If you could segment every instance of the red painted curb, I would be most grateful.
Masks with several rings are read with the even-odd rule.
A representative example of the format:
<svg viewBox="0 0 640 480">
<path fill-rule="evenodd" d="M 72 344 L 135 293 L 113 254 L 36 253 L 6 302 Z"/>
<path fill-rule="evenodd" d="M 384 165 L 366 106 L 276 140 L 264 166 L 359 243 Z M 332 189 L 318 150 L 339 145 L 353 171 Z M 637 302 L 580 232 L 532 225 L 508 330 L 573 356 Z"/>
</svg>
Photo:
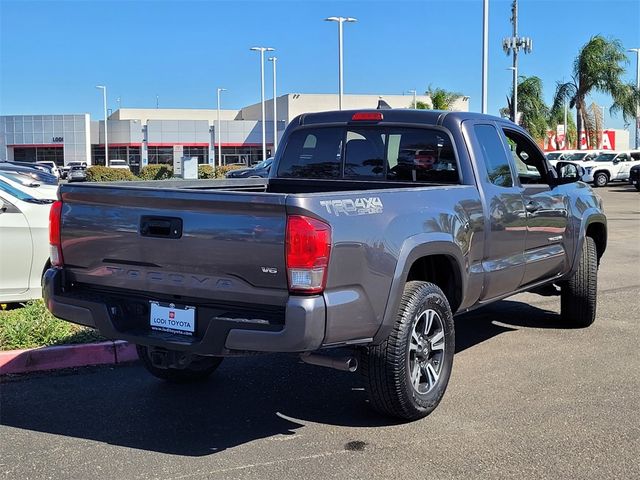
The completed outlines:
<svg viewBox="0 0 640 480">
<path fill-rule="evenodd" d="M 135 346 L 123 341 L 109 341 L 100 343 L 71 345 L 56 346 L 22 350 L 17 350 L 0 352 L 0 375 L 22 373 L 51 370 L 92 365 L 112 364 L 136 360 L 137 358 Z"/>
</svg>

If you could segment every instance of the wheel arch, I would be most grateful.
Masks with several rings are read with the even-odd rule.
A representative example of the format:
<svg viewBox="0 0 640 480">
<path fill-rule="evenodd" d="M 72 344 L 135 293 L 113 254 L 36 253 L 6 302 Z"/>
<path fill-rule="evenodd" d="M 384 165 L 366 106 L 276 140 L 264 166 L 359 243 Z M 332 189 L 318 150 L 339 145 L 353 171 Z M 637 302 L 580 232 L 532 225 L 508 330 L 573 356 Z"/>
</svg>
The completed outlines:
<svg viewBox="0 0 640 480">
<path fill-rule="evenodd" d="M 414 236 L 406 240 L 400 254 L 392 282 L 381 326 L 373 339 L 375 344 L 379 343 L 387 337 L 394 322 L 406 282 L 412 280 L 428 281 L 438 286 L 443 292 L 449 302 L 453 314 L 463 302 L 467 284 L 464 255 L 461 249 L 450 236 L 442 234 L 427 234 Z"/>
</svg>

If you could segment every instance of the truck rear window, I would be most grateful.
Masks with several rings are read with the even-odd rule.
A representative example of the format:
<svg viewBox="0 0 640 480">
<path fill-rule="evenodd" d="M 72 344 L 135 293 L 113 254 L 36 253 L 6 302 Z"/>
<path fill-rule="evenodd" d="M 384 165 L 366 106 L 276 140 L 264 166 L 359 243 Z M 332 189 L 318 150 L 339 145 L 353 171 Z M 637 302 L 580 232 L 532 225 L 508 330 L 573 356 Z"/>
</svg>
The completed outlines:
<svg viewBox="0 0 640 480">
<path fill-rule="evenodd" d="M 280 161 L 277 176 L 281 178 L 309 178 L 400 181 L 407 182 L 444 183 L 459 184 L 458 166 L 449 137 L 440 131 L 427 128 L 373 127 L 326 127 L 298 129 L 290 135 L 283 155 Z"/>
</svg>

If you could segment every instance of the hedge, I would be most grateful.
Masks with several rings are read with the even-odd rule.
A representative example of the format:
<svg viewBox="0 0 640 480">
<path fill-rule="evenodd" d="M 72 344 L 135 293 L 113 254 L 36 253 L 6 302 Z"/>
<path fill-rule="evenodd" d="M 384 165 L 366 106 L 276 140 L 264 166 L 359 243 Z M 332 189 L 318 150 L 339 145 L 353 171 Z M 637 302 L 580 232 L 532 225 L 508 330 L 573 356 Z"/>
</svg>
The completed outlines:
<svg viewBox="0 0 640 480">
<path fill-rule="evenodd" d="M 86 172 L 87 176 L 87 181 L 97 182 L 124 181 L 131 181 L 139 179 L 129 170 L 125 169 L 113 168 L 102 166 L 92 166 L 87 168 Z"/>
<path fill-rule="evenodd" d="M 173 169 L 171 165 L 161 164 L 155 164 L 143 167 L 140 171 L 138 176 L 134 175 L 131 171 L 124 169 L 118 169 L 101 166 L 92 166 L 87 169 L 87 181 L 96 182 L 100 182 L 146 180 L 163 180 L 173 178 Z M 225 174 L 232 170 L 245 167 L 236 165 L 228 166 L 218 166 L 214 167 L 208 164 L 202 164 L 198 166 L 198 178 L 203 179 L 218 179 L 225 178 Z"/>
<path fill-rule="evenodd" d="M 146 165 L 139 171 L 138 177 L 142 180 L 160 180 L 169 179 L 173 177 L 173 167 L 170 165 L 162 164 Z"/>
</svg>

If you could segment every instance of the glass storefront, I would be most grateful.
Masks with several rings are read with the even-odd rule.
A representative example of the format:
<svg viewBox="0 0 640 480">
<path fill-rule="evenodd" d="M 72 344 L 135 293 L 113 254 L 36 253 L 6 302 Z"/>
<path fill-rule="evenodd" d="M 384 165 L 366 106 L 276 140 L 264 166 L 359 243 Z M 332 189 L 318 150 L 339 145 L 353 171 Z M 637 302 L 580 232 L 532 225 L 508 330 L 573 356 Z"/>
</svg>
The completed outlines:
<svg viewBox="0 0 640 480">
<path fill-rule="evenodd" d="M 138 174 L 140 167 L 140 146 L 109 146 L 109 160 L 126 160 L 128 163 L 132 172 Z M 104 166 L 105 164 L 105 150 L 103 145 L 92 145 L 92 164 Z"/>
<path fill-rule="evenodd" d="M 53 161 L 60 166 L 64 165 L 64 149 L 61 145 L 60 147 L 13 147 L 14 161 L 28 162 L 49 161 Z"/>
<path fill-rule="evenodd" d="M 183 146 L 183 157 L 198 157 L 198 164 L 207 164 L 209 159 L 208 152 L 208 147 L 200 146 Z"/>
<path fill-rule="evenodd" d="M 262 155 L 262 148 L 258 146 L 223 147 L 222 148 L 222 160 L 225 165 L 237 163 L 240 163 L 252 165 L 256 164 L 263 160 Z M 271 156 L 271 149 L 268 145 L 267 150 L 267 157 Z M 218 152 L 216 147 L 215 153 L 217 158 Z"/>
<path fill-rule="evenodd" d="M 168 164 L 173 165 L 173 146 L 166 147 L 166 146 L 161 147 L 155 146 L 148 146 L 148 164 Z"/>
</svg>

